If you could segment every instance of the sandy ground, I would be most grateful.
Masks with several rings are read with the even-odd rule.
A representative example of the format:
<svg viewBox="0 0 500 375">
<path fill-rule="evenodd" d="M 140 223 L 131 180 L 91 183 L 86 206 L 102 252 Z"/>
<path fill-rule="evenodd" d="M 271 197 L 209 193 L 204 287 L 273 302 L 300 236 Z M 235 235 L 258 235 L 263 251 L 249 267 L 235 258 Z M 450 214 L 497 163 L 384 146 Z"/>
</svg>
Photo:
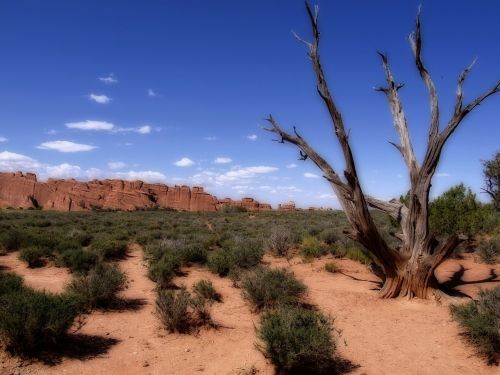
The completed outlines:
<svg viewBox="0 0 500 375">
<path fill-rule="evenodd" d="M 241 291 L 233 287 L 230 280 L 220 278 L 199 267 L 186 268 L 186 275 L 175 279 L 177 285 L 185 284 L 188 288 L 198 279 L 210 279 L 223 297 L 223 303 L 215 304 L 212 310 L 213 319 L 220 325 L 220 329 L 203 329 L 195 335 L 168 334 L 160 328 L 154 313 L 154 283 L 147 279 L 140 248 L 133 245 L 129 257 L 119 264 L 129 277 L 129 286 L 122 296 L 130 301 L 130 308 L 119 311 L 95 312 L 86 317 L 84 326 L 74 334 L 86 354 L 65 353 L 57 365 L 23 362 L 9 357 L 4 353 L 0 354 L 0 374 L 245 374 L 244 370 L 255 366 L 261 374 L 273 374 L 273 368 L 255 347 L 255 327 L 260 319 L 241 297 Z M 488 367 L 461 338 L 459 329 L 449 316 L 448 301 L 394 300 L 381 300 L 377 298 L 376 279 L 364 266 L 349 260 L 335 260 L 341 267 L 343 273 L 330 274 L 323 269 L 324 263 L 332 260 L 328 257 L 305 264 L 299 259 L 285 260 L 266 257 L 265 261 L 274 267 L 287 267 L 309 286 L 307 300 L 335 318 L 335 326 L 343 331 L 338 343 L 338 349 L 343 358 L 352 362 L 355 368 L 351 373 L 360 375 L 427 374 L 453 375 L 460 374 L 498 374 L 498 367 Z M 500 281 L 491 271 L 500 272 L 499 268 L 476 263 L 469 257 L 463 260 L 449 260 L 441 266 L 438 273 L 439 278 L 463 293 L 476 297 L 479 287 L 492 287 Z M 53 267 L 32 270 L 25 267 L 18 261 L 15 254 L 0 258 L 0 264 L 25 277 L 27 283 L 33 287 L 55 291 L 62 290 L 71 276 L 63 270 Z"/>
</svg>

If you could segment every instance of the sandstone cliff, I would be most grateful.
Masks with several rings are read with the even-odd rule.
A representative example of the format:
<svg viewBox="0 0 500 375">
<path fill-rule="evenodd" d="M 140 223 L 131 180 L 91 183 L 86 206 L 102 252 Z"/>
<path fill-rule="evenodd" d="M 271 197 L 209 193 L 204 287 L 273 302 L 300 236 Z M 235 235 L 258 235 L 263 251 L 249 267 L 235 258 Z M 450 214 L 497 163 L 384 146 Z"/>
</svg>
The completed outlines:
<svg viewBox="0 0 500 375">
<path fill-rule="evenodd" d="M 263 211 L 272 209 L 270 205 L 260 203 L 251 198 L 245 198 L 240 201 L 235 201 L 228 198 L 220 201 L 214 196 L 205 192 L 202 187 L 176 186 L 172 187 L 162 184 L 149 184 L 142 181 L 106 180 L 95 180 L 84 182 L 73 180 L 62 180 L 50 179 L 46 182 L 38 182 L 35 174 L 18 172 L 0 172 L 0 208 L 41 208 L 49 210 L 68 211 L 81 211 L 97 209 L 124 210 L 135 210 L 161 208 L 168 208 L 183 211 L 214 211 L 221 210 L 227 207 L 241 206 L 250 211 Z"/>
</svg>

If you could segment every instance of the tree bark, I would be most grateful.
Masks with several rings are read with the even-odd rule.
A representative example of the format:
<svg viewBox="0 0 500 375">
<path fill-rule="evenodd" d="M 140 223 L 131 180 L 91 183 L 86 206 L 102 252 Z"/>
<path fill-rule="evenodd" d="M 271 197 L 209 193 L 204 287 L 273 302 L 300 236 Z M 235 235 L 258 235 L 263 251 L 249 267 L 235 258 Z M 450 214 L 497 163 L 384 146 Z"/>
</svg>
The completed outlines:
<svg viewBox="0 0 500 375">
<path fill-rule="evenodd" d="M 500 80 L 489 90 L 464 107 L 463 102 L 463 84 L 474 62 L 461 73 L 458 80 L 456 104 L 453 115 L 445 128 L 440 132 L 439 103 L 435 86 L 421 56 L 422 46 L 420 18 L 420 9 L 417 15 L 415 32 L 411 34 L 409 38 L 418 71 L 427 88 L 431 110 L 431 115 L 426 154 L 420 165 L 415 156 L 402 103 L 398 92 L 404 85 L 396 83 L 390 69 L 387 55 L 380 53 L 388 86 L 375 88 L 387 96 L 395 127 L 400 139 L 400 144 L 392 143 L 401 154 L 408 169 L 410 186 L 408 207 L 395 200 L 387 202 L 364 194 L 358 178 L 356 165 L 342 115 L 331 94 L 322 67 L 319 54 L 318 8 L 312 9 L 306 1 L 306 7 L 311 25 L 313 37 L 313 42 L 305 41 L 295 34 L 295 37 L 307 46 L 317 82 L 317 90 L 331 117 L 334 132 L 342 151 L 345 163 L 345 169 L 342 176 L 321 156 L 307 142 L 294 127 L 293 134 L 286 132 L 271 115 L 267 120 L 271 127 L 265 129 L 278 135 L 281 143 L 291 143 L 298 147 L 300 152 L 300 160 L 310 159 L 323 172 L 323 176 L 330 184 L 337 197 L 351 227 L 348 237 L 360 243 L 370 252 L 383 273 L 383 285 L 379 293 L 382 298 L 406 297 L 428 298 L 439 286 L 433 272 L 453 251 L 460 242 L 459 236 L 451 236 L 440 245 L 429 229 L 428 214 L 431 183 L 439 162 L 442 150 L 446 142 L 464 118 L 485 99 L 500 91 Z M 401 245 L 396 249 L 390 248 L 380 234 L 372 218 L 369 207 L 385 212 L 400 224 L 402 233 L 396 236 L 401 239 Z"/>
</svg>

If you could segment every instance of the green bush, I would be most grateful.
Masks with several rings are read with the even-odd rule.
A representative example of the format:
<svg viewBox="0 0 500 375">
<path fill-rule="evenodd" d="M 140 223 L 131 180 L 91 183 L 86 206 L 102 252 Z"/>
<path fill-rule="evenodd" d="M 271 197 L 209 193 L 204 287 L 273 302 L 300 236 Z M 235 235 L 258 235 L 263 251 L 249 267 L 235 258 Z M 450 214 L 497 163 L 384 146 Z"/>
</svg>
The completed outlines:
<svg viewBox="0 0 500 375">
<path fill-rule="evenodd" d="M 160 288 L 164 288 L 169 286 L 173 277 L 174 277 L 178 274 L 181 264 L 181 260 L 179 256 L 171 252 L 167 252 L 157 261 L 154 260 L 154 258 L 150 259 L 149 264 L 149 269 L 148 274 L 149 278 L 157 283 Z"/>
<path fill-rule="evenodd" d="M 23 279 L 19 276 L 13 273 L 9 272 L 0 272 L 0 298 L 7 293 L 16 292 L 23 289 L 24 285 L 23 284 Z"/>
<path fill-rule="evenodd" d="M 372 260 L 368 253 L 364 250 L 359 247 L 351 247 L 347 249 L 346 257 L 348 258 L 366 265 L 371 264 Z"/>
<path fill-rule="evenodd" d="M 338 240 L 331 245 L 330 249 L 329 249 L 331 254 L 335 257 L 341 258 L 346 256 L 348 249 L 346 243 L 342 241 Z"/>
<path fill-rule="evenodd" d="M 497 364 L 500 356 L 500 286 L 488 291 L 484 290 L 480 292 L 478 302 L 472 301 L 468 303 L 460 305 L 450 305 L 451 313 L 455 319 L 464 330 L 469 341 L 475 346 L 481 354 L 485 356 L 490 364 Z"/>
<path fill-rule="evenodd" d="M 325 243 L 328 245 L 334 245 L 336 241 L 340 240 L 339 239 L 339 237 L 337 233 L 338 232 L 333 229 L 324 229 L 320 234 L 320 239 Z"/>
<path fill-rule="evenodd" d="M 128 248 L 127 242 L 123 240 L 109 239 L 102 239 L 96 241 L 92 243 L 91 247 L 98 255 L 100 259 L 105 260 L 111 260 L 122 259 L 126 256 Z"/>
<path fill-rule="evenodd" d="M 196 295 L 209 301 L 222 302 L 222 296 L 216 290 L 213 285 L 211 281 L 207 280 L 200 280 L 193 285 L 193 291 Z"/>
<path fill-rule="evenodd" d="M 244 296 L 257 310 L 289 304 L 298 304 L 301 298 L 306 291 L 306 287 L 303 283 L 296 279 L 294 275 L 284 269 L 269 269 L 261 268 L 249 273 L 243 277 L 241 284 Z"/>
<path fill-rule="evenodd" d="M 126 284 L 126 275 L 115 265 L 111 266 L 103 265 L 99 265 L 88 272 L 88 274 L 76 276 L 68 286 L 67 290 L 70 294 L 75 295 L 79 298 L 87 309 L 98 308 L 103 308 L 111 306 L 117 301 L 117 293 L 123 290 Z"/>
<path fill-rule="evenodd" d="M 222 277 L 228 275 L 230 271 L 234 264 L 233 256 L 232 252 L 228 251 L 221 250 L 209 257 L 208 262 L 208 267 L 210 271 L 217 274 Z"/>
<path fill-rule="evenodd" d="M 2 232 L 0 235 L 0 247 L 8 251 L 13 251 L 18 250 L 21 248 L 23 240 L 23 236 L 21 232 L 15 228 L 11 228 Z"/>
<path fill-rule="evenodd" d="M 190 322 L 190 316 L 188 310 L 191 300 L 189 292 L 184 288 L 176 291 L 174 290 L 166 290 L 158 289 L 155 305 L 155 310 L 156 314 L 165 328 L 166 329 L 171 332 L 175 332 L 184 333 L 190 330 L 191 325 Z"/>
<path fill-rule="evenodd" d="M 477 252 L 480 258 L 484 263 L 491 264 L 495 264 L 497 260 L 498 256 L 500 252 L 500 237 L 496 237 L 488 240 L 481 241 L 478 247 Z"/>
<path fill-rule="evenodd" d="M 25 287 L 19 289 L 17 285 L 15 290 L 0 296 L 0 339 L 9 352 L 16 354 L 30 354 L 35 351 L 57 343 L 66 333 L 73 323 L 81 308 L 79 300 L 67 295 L 58 295 L 35 291 Z"/>
<path fill-rule="evenodd" d="M 268 246 L 272 254 L 276 256 L 290 258 L 291 254 L 290 253 L 293 244 L 290 231 L 286 227 L 282 227 L 278 226 L 273 228 L 270 236 L 268 240 Z"/>
<path fill-rule="evenodd" d="M 340 271 L 340 268 L 337 263 L 333 262 L 329 262 L 325 263 L 324 267 L 326 271 L 331 273 L 335 273 Z"/>
<path fill-rule="evenodd" d="M 98 262 L 98 257 L 95 253 L 87 251 L 80 249 L 70 249 L 63 252 L 60 256 L 61 263 L 68 268 L 73 272 L 86 272 L 93 268 Z"/>
<path fill-rule="evenodd" d="M 206 249 L 200 244 L 191 244 L 183 246 L 180 251 L 179 255 L 183 264 L 193 263 L 204 264 L 207 262 L 208 254 Z"/>
<path fill-rule="evenodd" d="M 303 238 L 302 243 L 300 247 L 300 253 L 303 258 L 307 260 L 314 258 L 318 258 L 326 254 L 328 250 L 324 243 L 315 237 L 311 236 L 307 236 Z"/>
<path fill-rule="evenodd" d="M 460 184 L 450 189 L 430 203 L 429 225 L 432 230 L 440 234 L 453 234 L 458 233 L 473 236 L 487 229 L 484 224 L 491 221 L 486 218 L 488 215 L 488 207 L 481 204 L 471 190 Z"/>
<path fill-rule="evenodd" d="M 241 268 L 248 269 L 257 266 L 261 261 L 264 254 L 263 246 L 261 242 L 257 240 L 245 239 L 237 238 L 233 244 L 232 253 L 233 257 L 233 262 L 234 266 Z"/>
<path fill-rule="evenodd" d="M 264 313 L 258 333 L 258 337 L 261 341 L 260 349 L 273 363 L 280 374 L 294 371 L 298 373 L 306 373 L 328 369 L 332 367 L 336 346 L 331 334 L 332 330 L 332 323 L 330 319 L 318 312 L 295 307 L 284 307 Z"/>
<path fill-rule="evenodd" d="M 46 262 L 45 257 L 48 253 L 49 255 L 51 251 L 40 247 L 30 246 L 21 250 L 19 255 L 19 259 L 27 263 L 29 268 L 35 268 L 44 266 Z"/>
</svg>

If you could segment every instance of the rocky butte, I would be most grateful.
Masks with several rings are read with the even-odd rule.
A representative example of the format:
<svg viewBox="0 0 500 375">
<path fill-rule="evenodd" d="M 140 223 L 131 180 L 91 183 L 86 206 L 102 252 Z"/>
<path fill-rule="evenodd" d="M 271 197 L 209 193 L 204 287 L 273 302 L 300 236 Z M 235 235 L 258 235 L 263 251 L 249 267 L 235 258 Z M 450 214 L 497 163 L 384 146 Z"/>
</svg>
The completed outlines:
<svg viewBox="0 0 500 375">
<path fill-rule="evenodd" d="M 271 205 L 260 203 L 251 198 L 243 198 L 240 202 L 229 198 L 219 200 L 214 196 L 204 191 L 202 187 L 175 186 L 171 187 L 158 183 L 145 183 L 141 181 L 126 181 L 117 179 L 95 180 L 84 182 L 71 179 L 49 179 L 45 182 L 38 181 L 36 175 L 32 173 L 12 172 L 0 172 L 0 208 L 42 209 L 64 211 L 109 210 L 139 210 L 160 208 L 184 211 L 220 211 L 230 207 L 242 207 L 249 211 L 255 212 L 272 210 Z"/>
</svg>

